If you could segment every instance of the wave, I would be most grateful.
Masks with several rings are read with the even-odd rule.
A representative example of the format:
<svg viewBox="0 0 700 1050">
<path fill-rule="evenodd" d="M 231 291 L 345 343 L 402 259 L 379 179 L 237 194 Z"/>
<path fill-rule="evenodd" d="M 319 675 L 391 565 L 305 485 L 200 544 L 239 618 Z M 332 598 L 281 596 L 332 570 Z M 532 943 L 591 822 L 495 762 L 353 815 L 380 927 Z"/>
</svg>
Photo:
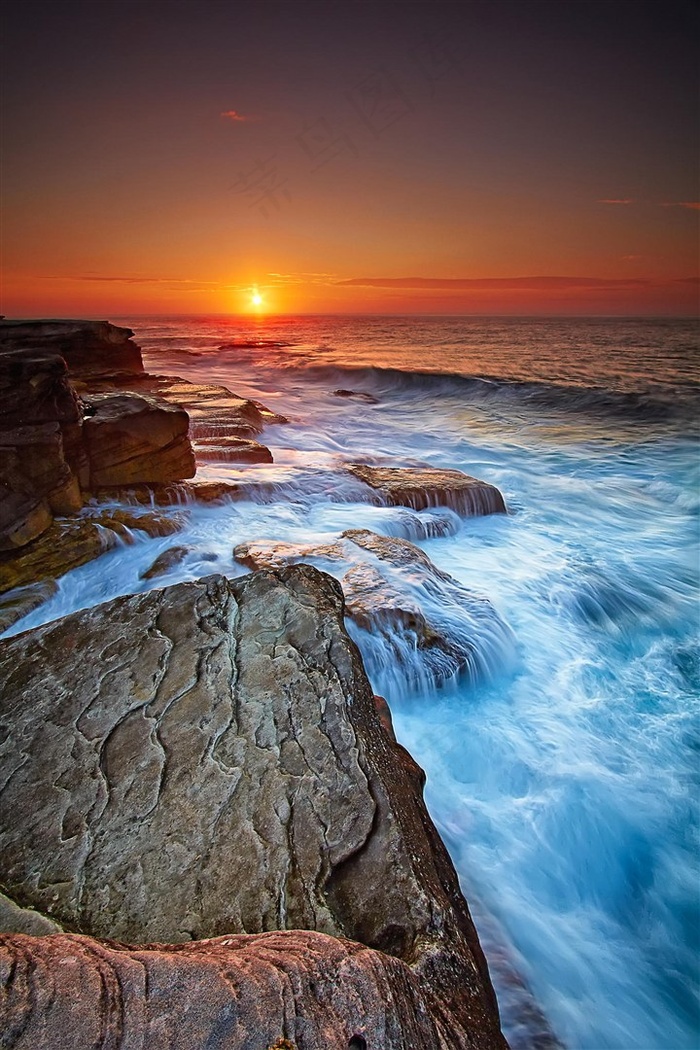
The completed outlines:
<svg viewBox="0 0 700 1050">
<path fill-rule="evenodd" d="M 373 396 L 400 393 L 414 394 L 418 392 L 447 396 L 457 393 L 468 402 L 504 402 L 540 409 L 558 409 L 583 414 L 620 417 L 653 423 L 680 419 L 695 420 L 700 408 L 700 387 L 690 384 L 674 389 L 633 393 L 592 386 L 579 386 L 538 381 L 525 381 L 485 375 L 467 376 L 461 374 L 426 371 L 407 371 L 390 367 L 300 363 L 307 377 L 337 385 L 351 377 L 358 393 Z M 294 367 L 298 364 L 289 359 L 286 367 Z"/>
</svg>

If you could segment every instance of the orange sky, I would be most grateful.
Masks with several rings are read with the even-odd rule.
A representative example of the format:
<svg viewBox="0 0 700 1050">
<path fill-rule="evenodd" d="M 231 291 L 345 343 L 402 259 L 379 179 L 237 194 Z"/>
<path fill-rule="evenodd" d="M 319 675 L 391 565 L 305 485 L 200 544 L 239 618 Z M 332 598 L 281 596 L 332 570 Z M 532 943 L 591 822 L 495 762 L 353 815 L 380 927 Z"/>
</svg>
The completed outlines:
<svg viewBox="0 0 700 1050">
<path fill-rule="evenodd" d="M 435 30 L 431 5 L 258 4 L 206 6 L 206 19 L 197 4 L 119 3 L 55 5 L 31 1 L 13 6 L 7 19 L 1 310 L 9 316 L 111 316 L 247 312 L 256 287 L 268 312 L 286 313 L 690 315 L 697 311 L 698 242 L 696 77 L 690 8 L 682 4 L 640 5 L 632 21 L 625 3 L 551 5 L 532 2 L 440 6 L 442 21 Z"/>
</svg>

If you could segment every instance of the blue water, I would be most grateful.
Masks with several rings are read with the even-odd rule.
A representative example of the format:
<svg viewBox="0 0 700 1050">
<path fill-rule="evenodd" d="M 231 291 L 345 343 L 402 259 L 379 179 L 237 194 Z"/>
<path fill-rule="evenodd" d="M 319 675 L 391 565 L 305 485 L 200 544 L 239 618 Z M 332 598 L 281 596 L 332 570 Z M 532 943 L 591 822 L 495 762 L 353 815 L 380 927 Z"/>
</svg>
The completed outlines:
<svg viewBox="0 0 700 1050">
<path fill-rule="evenodd" d="M 700 655 L 698 612 L 700 460 L 693 420 L 698 403 L 696 329 L 688 322 L 628 321 L 348 320 L 307 318 L 297 322 L 133 321 L 150 370 L 219 382 L 288 415 L 292 422 L 264 433 L 276 464 L 253 467 L 206 466 L 201 476 L 243 478 L 251 483 L 251 499 L 231 505 L 186 508 L 187 528 L 177 539 L 139 540 L 65 576 L 57 596 L 15 627 L 16 631 L 113 596 L 215 572 L 246 572 L 232 557 L 233 545 L 258 538 L 324 543 L 350 526 L 404 536 L 408 519 L 396 510 L 363 504 L 341 471 L 344 461 L 456 467 L 499 486 L 507 500 L 509 515 L 453 520 L 451 535 L 417 541 L 433 562 L 483 600 L 484 620 L 471 622 L 479 672 L 436 687 L 421 670 L 421 657 L 353 628 L 376 690 L 389 698 L 398 736 L 428 773 L 426 801 L 454 860 L 489 956 L 507 1033 L 514 1048 L 537 1046 L 513 999 L 512 970 L 525 980 L 559 1040 L 573 1050 L 683 1050 L 698 1046 L 698 783 Z M 464 607 L 416 582 L 413 595 L 456 637 L 465 628 Z M 181 566 L 149 585 L 138 576 L 173 541 L 193 548 Z M 372 393 L 377 404 L 334 396 L 336 387 Z"/>
</svg>

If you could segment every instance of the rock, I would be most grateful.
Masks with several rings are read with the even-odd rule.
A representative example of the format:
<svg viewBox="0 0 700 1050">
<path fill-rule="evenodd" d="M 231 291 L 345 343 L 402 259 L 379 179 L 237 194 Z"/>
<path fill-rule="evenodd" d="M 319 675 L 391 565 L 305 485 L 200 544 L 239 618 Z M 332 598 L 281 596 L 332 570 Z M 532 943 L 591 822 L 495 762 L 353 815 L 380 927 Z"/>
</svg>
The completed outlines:
<svg viewBox="0 0 700 1050">
<path fill-rule="evenodd" d="M 351 464 L 346 467 L 352 474 L 380 493 L 387 504 L 407 506 L 419 510 L 431 507 L 446 506 L 464 515 L 480 515 L 507 512 L 501 492 L 495 487 L 456 470 L 430 468 L 396 468 L 374 467 L 362 464 Z"/>
<path fill-rule="evenodd" d="M 392 633 L 398 630 L 410 631 L 415 634 L 420 648 L 425 648 L 440 641 L 439 635 L 429 625 L 418 603 L 410 599 L 406 593 L 391 585 L 378 569 L 369 564 L 360 564 L 352 567 L 343 576 L 341 582 L 346 599 L 346 612 L 360 627 L 370 631 L 382 626 L 389 629 Z"/>
<path fill-rule="evenodd" d="M 452 865 L 398 749 L 381 726 L 359 652 L 344 632 L 342 591 L 335 581 L 307 565 L 230 580 L 219 576 L 122 598 L 0 642 L 0 678 L 5 684 L 0 710 L 0 881 L 9 895 L 50 915 L 71 930 L 128 941 L 175 941 L 293 928 L 346 937 L 401 960 L 396 974 L 410 970 L 447 1047 L 504 1048 L 485 962 Z M 149 978 L 149 1002 L 163 1002 L 162 1017 L 176 1020 L 181 1002 L 199 1003 L 200 993 L 189 980 L 168 983 L 161 996 Z M 387 1016 L 410 1017 L 405 980 L 380 995 Z M 45 1005 L 39 1016 L 49 1017 L 55 957 L 36 980 Z M 189 947 L 170 950 L 184 964 Z M 306 1037 L 298 1027 L 293 1037 L 302 1047 Z M 82 1003 L 92 1000 L 83 981 Z M 344 987 L 334 966 L 334 986 Z M 202 1045 L 194 1033 L 187 1046 Z"/>
<path fill-rule="evenodd" d="M 52 580 L 45 580 L 40 582 L 28 584 L 9 591 L 0 595 L 0 632 L 4 632 L 16 622 L 51 598 L 57 591 L 57 584 Z"/>
<path fill-rule="evenodd" d="M 47 501 L 40 495 L 21 469 L 19 458 L 13 450 L 0 450 L 0 551 L 13 551 L 23 547 L 47 531 L 54 519 Z"/>
<path fill-rule="evenodd" d="M 346 600 L 345 613 L 356 626 L 370 635 L 365 640 L 370 671 L 382 674 L 389 654 L 405 676 L 404 685 L 440 684 L 458 675 L 467 675 L 475 681 L 491 677 L 494 669 L 512 661 L 513 639 L 510 631 L 489 602 L 437 568 L 420 548 L 407 540 L 379 535 L 368 530 L 345 530 L 337 542 L 320 545 L 299 545 L 275 541 L 258 541 L 237 545 L 233 551 L 235 559 L 250 569 L 280 569 L 286 565 L 308 562 L 339 577 Z"/>
<path fill-rule="evenodd" d="M 14 1050 L 76 1050 L 91 1047 L 143 1047 L 149 1050 L 358 1050 L 438 1050 L 450 1047 L 505 1047 L 504 1040 L 461 1042 L 458 1033 L 450 1032 L 440 1012 L 440 990 L 426 991 L 404 963 L 358 944 L 303 930 L 209 939 L 192 944 L 133 947 L 72 935 L 46 937 L 10 936 L 0 938 L 0 978 L 8 989 L 4 1014 L 6 1036 Z"/>
<path fill-rule="evenodd" d="M 35 910 L 28 908 L 22 908 L 4 894 L 0 893 L 0 970 L 5 960 L 3 939 L 1 935 L 7 932 L 39 937 L 63 932 L 62 927 L 58 924 Z M 4 1025 L 7 1020 L 4 1004 L 0 1018 Z"/>
<path fill-rule="evenodd" d="M 7 322 L 0 322 L 0 418 L 3 430 L 15 427 L 57 422 L 63 425 L 79 423 L 82 415 L 78 398 L 68 378 L 66 363 L 58 353 L 38 350 L 30 343 L 26 349 L 9 349 L 4 338 Z"/>
<path fill-rule="evenodd" d="M 89 515 L 71 520 L 55 521 L 48 530 L 31 544 L 12 554 L 0 554 L 0 594 L 40 581 L 52 580 L 114 548 L 120 540 L 128 542 L 133 540 L 131 530 L 143 531 L 152 536 L 170 535 L 183 527 L 183 518 L 157 512 L 145 513 L 121 509 L 95 510 Z"/>
<path fill-rule="evenodd" d="M 238 562 L 255 571 L 262 569 L 276 570 L 307 560 L 330 562 L 341 562 L 349 560 L 351 556 L 348 546 L 340 542 L 325 544 L 298 544 L 282 541 L 268 541 L 264 540 L 240 544 L 233 549 L 234 557 Z"/>
<path fill-rule="evenodd" d="M 129 393 L 91 395 L 84 398 L 89 414 L 84 421 L 84 439 L 90 466 L 90 486 L 94 488 L 127 485 L 134 482 L 167 482 L 192 477 L 195 472 L 194 458 L 188 436 L 188 417 L 185 411 L 153 396 Z"/>
<path fill-rule="evenodd" d="M 371 404 L 378 404 L 379 400 L 375 396 L 365 392 L 357 391 L 346 389 L 337 389 L 333 391 L 334 396 L 344 398 L 351 398 Z"/>
<path fill-rule="evenodd" d="M 184 546 L 173 546 L 164 551 L 157 557 L 149 568 L 140 574 L 140 579 L 150 579 L 166 573 L 172 568 L 180 563 L 190 552 L 191 548 Z"/>
<path fill-rule="evenodd" d="M 259 411 L 262 419 L 265 426 L 272 425 L 288 424 L 290 421 L 285 415 L 273 411 L 268 408 L 260 401 L 253 399 L 253 403 Z"/>
<path fill-rule="evenodd" d="M 190 422 L 189 434 L 193 442 L 196 459 L 202 462 L 273 462 L 272 455 L 267 447 L 253 440 L 268 423 L 286 422 L 285 418 L 265 408 L 261 403 L 238 397 L 226 388 L 214 385 L 193 383 L 174 376 L 162 376 L 145 373 L 127 383 L 130 392 L 157 397 L 175 407 L 181 407 L 187 411 Z M 83 384 L 88 395 L 106 391 L 124 385 L 119 377 L 105 377 Z M 142 477 L 142 481 L 155 480 Z M 181 477 L 192 476 L 184 473 Z"/>
<path fill-rule="evenodd" d="M 167 376 L 145 373 L 141 376 L 128 378 L 128 391 L 155 396 L 175 406 L 185 408 L 191 420 L 191 432 L 193 437 L 226 436 L 250 437 L 259 434 L 265 425 L 261 408 L 253 401 L 239 397 L 223 386 L 190 382 L 176 376 Z M 98 379 L 88 381 L 83 385 L 88 393 L 110 392 L 126 383 L 118 377 L 105 376 Z"/>
<path fill-rule="evenodd" d="M 51 526 L 53 514 L 75 513 L 82 505 L 78 476 L 83 467 L 84 459 L 79 443 L 81 408 L 67 378 L 65 362 L 55 354 L 32 351 L 3 350 L 0 354 L 0 544 L 0 550 L 11 550 L 30 542 Z"/>
<path fill-rule="evenodd" d="M 269 449 L 265 446 L 257 442 L 236 437 L 222 436 L 216 437 L 200 438 L 193 442 L 193 447 L 196 459 L 203 462 L 260 462 L 273 463 L 273 457 Z"/>
<path fill-rule="evenodd" d="M 127 486 L 100 489 L 99 498 L 106 500 L 123 501 L 137 505 L 168 507 L 173 506 L 185 506 L 192 503 L 213 503 L 248 498 L 249 489 L 240 482 L 221 480 L 196 480 L 159 484 L 134 484 Z"/>
<path fill-rule="evenodd" d="M 0 461 L 13 453 L 16 458 L 17 467 L 28 480 L 36 493 L 45 498 L 51 510 L 57 514 L 75 514 L 83 505 L 79 483 L 65 459 L 62 432 L 58 422 L 48 422 L 43 424 L 19 426 L 6 430 L 0 430 Z"/>
<path fill-rule="evenodd" d="M 64 358 L 71 376 L 89 376 L 108 373 L 144 373 L 140 349 L 131 339 L 134 333 L 129 328 L 122 328 L 103 321 L 67 320 L 0 320 L 0 346 L 1 350 L 41 351 Z"/>
<path fill-rule="evenodd" d="M 453 511 L 446 508 L 439 508 L 421 511 L 415 511 L 402 507 L 396 507 L 391 509 L 391 519 L 383 525 L 381 532 L 410 540 L 421 540 L 456 535 L 462 526 L 462 522 L 459 516 Z"/>
</svg>

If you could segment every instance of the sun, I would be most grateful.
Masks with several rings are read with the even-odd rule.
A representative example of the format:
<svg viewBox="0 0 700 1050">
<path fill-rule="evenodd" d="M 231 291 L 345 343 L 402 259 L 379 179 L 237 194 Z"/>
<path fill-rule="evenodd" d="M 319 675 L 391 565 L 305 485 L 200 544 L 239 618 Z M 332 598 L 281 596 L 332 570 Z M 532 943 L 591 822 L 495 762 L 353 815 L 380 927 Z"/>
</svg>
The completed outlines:
<svg viewBox="0 0 700 1050">
<path fill-rule="evenodd" d="M 261 306 L 263 303 L 263 299 L 259 292 L 252 292 L 251 299 L 251 304 L 255 306 Z"/>
</svg>

